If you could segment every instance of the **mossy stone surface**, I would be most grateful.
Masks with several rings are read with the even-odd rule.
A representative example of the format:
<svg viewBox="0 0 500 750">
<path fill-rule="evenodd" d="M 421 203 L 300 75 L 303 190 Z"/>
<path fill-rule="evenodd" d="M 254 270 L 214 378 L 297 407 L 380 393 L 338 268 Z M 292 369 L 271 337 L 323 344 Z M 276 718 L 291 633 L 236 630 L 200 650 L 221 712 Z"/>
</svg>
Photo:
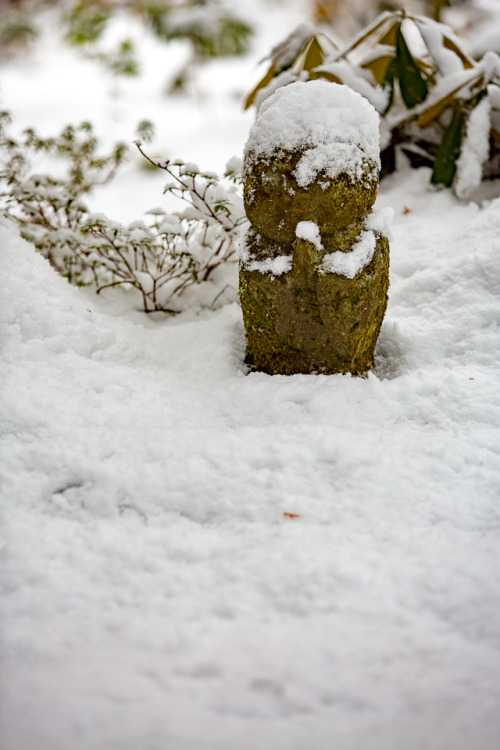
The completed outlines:
<svg viewBox="0 0 500 750">
<path fill-rule="evenodd" d="M 290 272 L 276 277 L 240 266 L 240 297 L 247 339 L 246 363 L 251 367 L 269 374 L 320 373 L 330 374 L 341 373 L 363 374 L 372 368 L 376 343 L 386 308 L 389 282 L 389 246 L 386 237 L 378 236 L 372 261 L 352 279 L 333 273 L 324 273 L 321 268 L 322 253 L 309 241 L 297 239 L 293 246 L 293 266 Z"/>
<path fill-rule="evenodd" d="M 282 152 L 271 157 L 257 157 L 251 153 L 246 156 L 244 168 L 244 193 L 245 211 L 250 222 L 259 233 L 280 243 L 294 242 L 297 223 L 304 221 L 316 222 L 322 237 L 338 231 L 363 219 L 375 201 L 378 188 L 378 165 L 366 160 L 363 179 L 355 181 L 343 172 L 332 178 L 320 172 L 312 184 L 301 188 L 293 173 L 303 153 Z"/>
<path fill-rule="evenodd" d="M 389 247 L 387 239 L 376 228 L 383 225 L 371 212 L 377 195 L 379 171 L 378 118 L 374 109 L 358 94 L 343 86 L 295 82 L 275 93 L 261 110 L 246 145 L 243 176 L 245 209 L 250 225 L 240 263 L 239 287 L 247 342 L 246 361 L 251 368 L 271 374 L 320 373 L 347 373 L 362 375 L 372 368 L 376 343 L 386 309 L 389 280 Z"/>
<path fill-rule="evenodd" d="M 251 224 L 247 231 L 245 239 L 245 244 L 248 257 L 252 261 L 263 261 L 269 258 L 274 258 L 280 255 L 287 255 L 291 253 L 290 243 L 280 243 L 272 240 L 260 234 Z"/>
</svg>

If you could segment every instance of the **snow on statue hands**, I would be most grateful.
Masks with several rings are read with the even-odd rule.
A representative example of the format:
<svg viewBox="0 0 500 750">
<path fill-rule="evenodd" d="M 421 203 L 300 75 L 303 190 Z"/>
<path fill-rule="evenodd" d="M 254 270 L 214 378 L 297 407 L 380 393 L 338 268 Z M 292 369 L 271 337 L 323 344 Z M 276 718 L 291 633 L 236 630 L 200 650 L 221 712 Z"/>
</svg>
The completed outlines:
<svg viewBox="0 0 500 750">
<path fill-rule="evenodd" d="M 373 212 L 378 186 L 379 161 L 378 116 L 367 100 L 345 86 L 318 80 L 305 83 L 298 81 L 280 89 L 263 104 L 245 147 L 244 178 L 245 211 L 251 224 L 240 252 L 240 293 L 247 343 L 246 361 L 252 368 L 272 374 L 313 373 L 365 373 L 372 367 L 375 347 L 386 307 L 389 281 L 389 245 L 385 234 L 391 212 Z"/>
</svg>

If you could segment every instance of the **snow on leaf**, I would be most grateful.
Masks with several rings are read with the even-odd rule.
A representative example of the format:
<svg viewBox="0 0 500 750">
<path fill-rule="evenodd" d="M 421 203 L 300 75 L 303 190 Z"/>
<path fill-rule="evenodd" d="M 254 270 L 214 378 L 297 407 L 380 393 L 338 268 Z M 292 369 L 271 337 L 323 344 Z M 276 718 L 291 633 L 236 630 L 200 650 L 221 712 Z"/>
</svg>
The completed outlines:
<svg viewBox="0 0 500 750">
<path fill-rule="evenodd" d="M 489 154 L 490 120 L 491 105 L 488 96 L 484 96 L 468 117 L 461 149 L 456 166 L 457 170 L 456 175 L 455 190 L 458 196 L 464 198 L 470 194 L 481 183 L 483 168 Z"/>
<path fill-rule="evenodd" d="M 474 67 L 474 63 L 461 48 L 459 42 L 448 27 L 444 25 L 425 17 L 419 17 L 414 20 L 429 51 L 441 74 L 445 76 L 452 74 L 463 69 L 469 69 Z"/>
</svg>

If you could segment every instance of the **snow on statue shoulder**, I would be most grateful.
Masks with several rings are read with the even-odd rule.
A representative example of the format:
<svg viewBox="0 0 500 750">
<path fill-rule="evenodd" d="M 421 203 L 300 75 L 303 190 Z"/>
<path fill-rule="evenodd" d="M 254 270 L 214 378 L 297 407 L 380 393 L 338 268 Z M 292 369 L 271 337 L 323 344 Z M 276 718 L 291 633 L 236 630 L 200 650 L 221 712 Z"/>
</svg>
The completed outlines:
<svg viewBox="0 0 500 750">
<path fill-rule="evenodd" d="M 323 81 L 293 83 L 279 90 L 265 102 L 251 131 L 245 149 L 244 176 L 245 209 L 251 226 L 241 255 L 240 268 L 240 293 L 247 340 L 247 363 L 256 369 L 275 374 L 291 374 L 297 372 L 339 372 L 364 373 L 372 366 L 374 349 L 387 303 L 389 244 L 371 210 L 377 193 L 379 168 L 378 115 L 368 101 L 347 87 Z"/>
</svg>

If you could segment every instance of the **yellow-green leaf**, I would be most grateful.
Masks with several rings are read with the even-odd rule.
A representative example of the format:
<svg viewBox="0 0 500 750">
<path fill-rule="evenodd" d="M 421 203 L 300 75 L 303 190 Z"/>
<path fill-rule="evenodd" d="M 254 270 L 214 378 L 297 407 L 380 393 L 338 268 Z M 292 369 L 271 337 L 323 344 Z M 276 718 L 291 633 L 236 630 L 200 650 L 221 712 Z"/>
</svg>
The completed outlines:
<svg viewBox="0 0 500 750">
<path fill-rule="evenodd" d="M 383 33 L 381 37 L 377 39 L 377 44 L 388 46 L 396 47 L 397 34 L 400 29 L 401 25 L 401 19 L 395 19 L 393 23 Z"/>
<path fill-rule="evenodd" d="M 387 71 L 391 62 L 394 60 L 394 56 L 383 52 L 379 57 L 372 57 L 369 61 L 360 63 L 360 66 L 371 71 L 375 81 L 378 85 L 382 85 L 386 77 Z"/>
<path fill-rule="evenodd" d="M 385 12 L 380 15 L 378 19 L 357 37 L 354 40 L 344 52 L 344 54 L 355 49 L 373 36 L 378 32 L 380 32 L 382 39 L 387 32 L 389 32 L 393 24 L 400 26 L 402 17 L 400 11 L 393 12 Z M 377 38 L 377 43 L 381 43 Z"/>
<path fill-rule="evenodd" d="M 474 63 L 458 45 L 447 35 L 443 34 L 443 46 L 456 54 L 460 59 L 464 68 L 465 69 L 469 69 L 474 68 Z"/>
<path fill-rule="evenodd" d="M 308 71 L 310 71 L 314 68 L 324 63 L 325 59 L 325 55 L 321 46 L 316 36 L 313 36 L 307 43 L 300 56 L 304 56 L 304 59 L 301 65 L 301 69 Z"/>
<path fill-rule="evenodd" d="M 480 74 L 479 74 L 475 83 L 473 78 L 468 78 L 443 96 L 439 99 L 435 101 L 421 113 L 417 121 L 417 125 L 422 128 L 428 127 L 433 121 L 437 119 L 447 106 L 451 104 L 460 90 L 469 88 L 474 81 L 474 86 L 476 89 L 482 80 L 484 86 L 484 77 Z"/>
<path fill-rule="evenodd" d="M 315 69 L 317 70 L 311 71 L 310 76 L 311 80 L 315 80 L 321 78 L 329 81 L 334 83 L 343 84 L 343 82 L 340 78 L 328 71 L 320 69 Z"/>
<path fill-rule="evenodd" d="M 256 86 L 248 95 L 245 100 L 244 105 L 245 110 L 249 108 L 254 102 L 259 91 L 266 87 L 272 80 L 275 76 L 276 72 L 274 65 L 271 65 L 266 74 Z"/>
<path fill-rule="evenodd" d="M 444 110 L 455 98 L 456 93 L 460 90 L 461 86 L 459 86 L 451 92 L 434 103 L 426 110 L 421 114 L 417 121 L 417 125 L 421 128 L 427 128 L 433 121 L 437 119 Z"/>
</svg>

